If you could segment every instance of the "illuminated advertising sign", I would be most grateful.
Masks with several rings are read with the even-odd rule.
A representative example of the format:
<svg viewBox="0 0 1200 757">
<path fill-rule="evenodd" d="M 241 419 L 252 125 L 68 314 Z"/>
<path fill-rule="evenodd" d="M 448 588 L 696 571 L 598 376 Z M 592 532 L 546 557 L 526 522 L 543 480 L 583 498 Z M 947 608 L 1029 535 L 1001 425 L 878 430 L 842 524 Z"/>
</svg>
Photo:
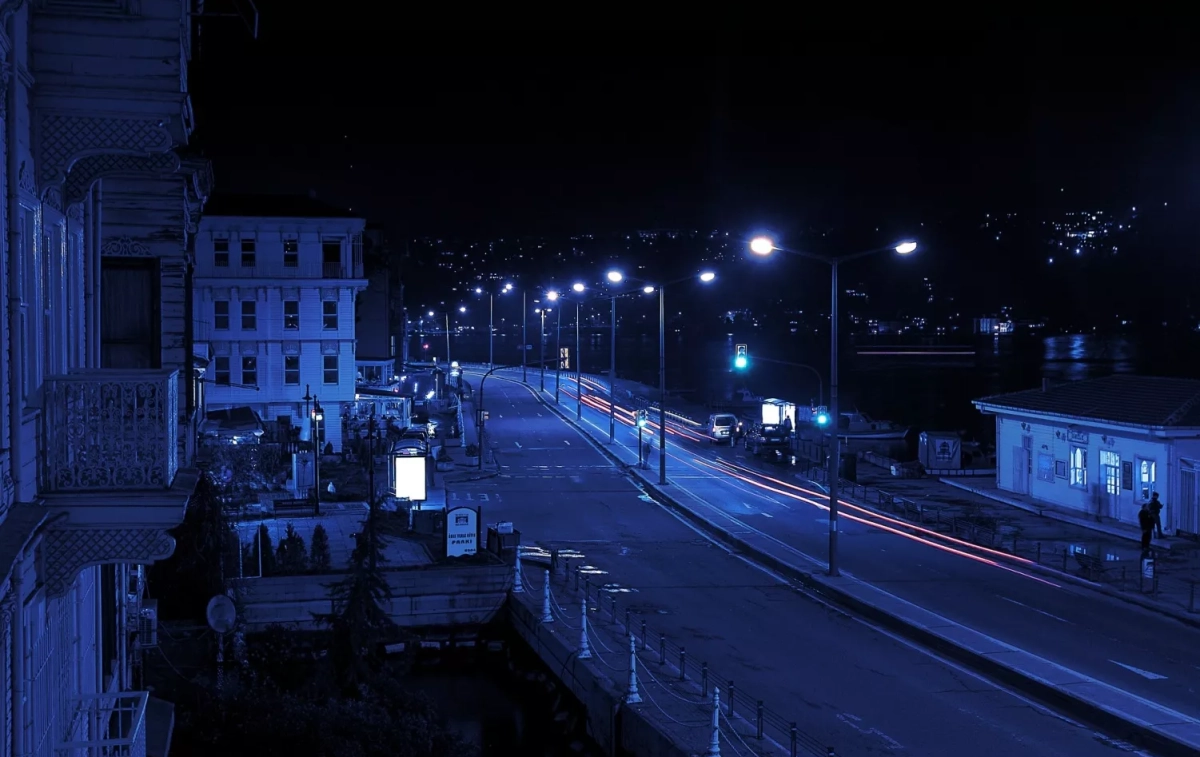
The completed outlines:
<svg viewBox="0 0 1200 757">
<path fill-rule="evenodd" d="M 402 456 L 398 455 L 393 457 L 393 495 L 398 498 L 421 503 L 427 499 L 427 462 L 425 456 Z"/>
<path fill-rule="evenodd" d="M 478 513 L 475 509 L 467 507 L 458 507 L 448 511 L 446 517 L 446 557 L 468 556 L 476 553 L 478 545 Z"/>
</svg>

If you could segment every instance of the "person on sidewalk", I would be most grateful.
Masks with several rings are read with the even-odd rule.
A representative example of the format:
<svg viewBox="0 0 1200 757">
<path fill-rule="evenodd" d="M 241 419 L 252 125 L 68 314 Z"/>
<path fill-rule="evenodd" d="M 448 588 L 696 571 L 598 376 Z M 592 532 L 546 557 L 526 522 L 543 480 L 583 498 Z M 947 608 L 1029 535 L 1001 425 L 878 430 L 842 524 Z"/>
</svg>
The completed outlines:
<svg viewBox="0 0 1200 757">
<path fill-rule="evenodd" d="M 1153 492 L 1148 507 L 1153 520 L 1155 535 L 1159 538 L 1163 538 L 1161 519 L 1161 514 L 1163 505 L 1159 498 L 1159 492 Z"/>
<path fill-rule="evenodd" d="M 1144 502 L 1139 512 L 1138 517 L 1139 525 L 1141 529 L 1141 547 L 1144 554 L 1150 549 L 1154 525 L 1154 517 L 1149 508 L 1149 503 Z"/>
</svg>

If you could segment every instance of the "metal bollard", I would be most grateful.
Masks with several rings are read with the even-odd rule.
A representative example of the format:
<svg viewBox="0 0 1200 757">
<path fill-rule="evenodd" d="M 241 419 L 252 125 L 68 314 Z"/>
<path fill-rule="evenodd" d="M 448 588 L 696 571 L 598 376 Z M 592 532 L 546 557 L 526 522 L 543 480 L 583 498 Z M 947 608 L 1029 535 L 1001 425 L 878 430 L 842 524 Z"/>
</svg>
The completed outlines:
<svg viewBox="0 0 1200 757">
<path fill-rule="evenodd" d="M 1018 539 L 1016 534 L 1014 533 L 1012 543 L 1012 552 L 1014 555 L 1018 553 Z"/>
<path fill-rule="evenodd" d="M 734 700 L 736 695 L 736 691 L 733 680 L 728 681 L 728 708 L 727 717 L 732 718 L 734 714 Z"/>
<path fill-rule="evenodd" d="M 585 575 L 584 578 L 584 590 L 585 598 L 590 599 L 590 577 Z"/>
<path fill-rule="evenodd" d="M 828 747 L 827 750 L 827 757 L 836 757 L 835 752 L 833 747 Z"/>
<path fill-rule="evenodd" d="M 666 643 L 665 634 L 660 633 L 660 642 L 659 646 L 660 658 L 660 665 L 665 664 L 665 651 Z"/>
<path fill-rule="evenodd" d="M 1036 563 L 1040 565 L 1041 563 L 1042 544 L 1039 540 L 1036 545 L 1036 549 L 1035 558 Z"/>
<path fill-rule="evenodd" d="M 1062 571 L 1065 572 L 1068 570 L 1068 550 L 1064 549 L 1062 556 Z"/>
<path fill-rule="evenodd" d="M 612 622 L 616 624 L 617 612 L 617 604 L 615 594 L 611 594 L 610 597 L 610 617 Z"/>
<path fill-rule="evenodd" d="M 679 654 L 679 681 L 686 681 L 686 652 L 685 648 L 681 646 Z"/>
<path fill-rule="evenodd" d="M 640 624 L 641 628 L 641 647 L 643 651 L 646 649 L 646 643 L 647 634 L 646 625 L 646 620 L 642 619 Z"/>
<path fill-rule="evenodd" d="M 764 703 L 762 700 L 758 700 L 756 704 L 756 735 L 759 740 L 763 739 L 764 725 Z"/>
<path fill-rule="evenodd" d="M 625 620 L 624 624 L 626 633 L 631 633 L 632 631 L 630 616 L 630 610 L 627 608 L 625 611 Z"/>
<path fill-rule="evenodd" d="M 1195 613 L 1196 582 L 1192 580 L 1190 587 L 1189 612 Z"/>
<path fill-rule="evenodd" d="M 707 696 L 708 690 L 708 666 L 706 662 L 703 662 L 701 669 L 701 682 L 702 696 Z"/>
<path fill-rule="evenodd" d="M 790 749 L 790 757 L 797 757 L 798 741 L 798 728 L 796 723 L 792 722 L 789 727 Z"/>
<path fill-rule="evenodd" d="M 579 590 L 580 579 L 581 569 L 577 566 L 574 572 L 574 590 L 577 591 Z"/>
<path fill-rule="evenodd" d="M 564 558 L 563 565 L 564 563 L 564 583 L 569 582 L 571 573 L 570 566 L 570 558 Z"/>
</svg>

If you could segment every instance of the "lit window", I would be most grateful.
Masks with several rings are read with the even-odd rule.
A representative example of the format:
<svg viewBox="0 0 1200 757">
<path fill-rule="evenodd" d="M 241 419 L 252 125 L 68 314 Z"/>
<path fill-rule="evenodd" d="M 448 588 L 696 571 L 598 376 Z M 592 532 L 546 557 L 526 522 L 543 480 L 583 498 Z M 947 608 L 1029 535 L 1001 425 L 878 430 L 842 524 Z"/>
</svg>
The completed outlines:
<svg viewBox="0 0 1200 757">
<path fill-rule="evenodd" d="M 323 384 L 339 384 L 339 359 L 337 355 L 327 355 L 323 357 Z"/>
<path fill-rule="evenodd" d="M 299 306 L 300 304 L 298 300 L 287 300 L 283 302 L 284 328 L 288 330 L 297 330 L 300 326 L 300 313 Z"/>
<path fill-rule="evenodd" d="M 1087 484 L 1087 456 L 1086 449 L 1081 447 L 1072 447 L 1070 451 L 1069 464 L 1069 483 L 1071 487 L 1086 488 Z"/>
<path fill-rule="evenodd" d="M 244 331 L 252 331 L 256 330 L 257 323 L 256 314 L 256 302 L 252 300 L 247 301 L 241 301 L 240 305 L 241 309 L 241 329 Z"/>
<path fill-rule="evenodd" d="M 213 325 L 215 329 L 222 330 L 228 330 L 230 326 L 230 302 L 226 300 L 213 301 Z"/>
<path fill-rule="evenodd" d="M 338 330 L 338 303 L 335 301 L 325 301 L 322 303 L 323 309 L 323 329 L 328 330 Z"/>
<path fill-rule="evenodd" d="M 252 387 L 257 386 L 257 358 L 253 356 L 246 356 L 242 358 L 242 371 L 241 382 L 243 385 Z"/>
<path fill-rule="evenodd" d="M 1149 460 L 1140 460 L 1139 479 L 1142 499 L 1149 499 L 1151 495 L 1156 489 L 1156 465 L 1155 461 Z"/>
<path fill-rule="evenodd" d="M 1119 453 L 1108 450 L 1101 450 L 1099 460 L 1106 490 L 1109 495 L 1119 496 L 1121 484 L 1120 471 L 1121 466 Z"/>
<path fill-rule="evenodd" d="M 284 385 L 298 386 L 300 382 L 300 360 L 299 356 L 285 356 L 284 361 Z"/>
<path fill-rule="evenodd" d="M 226 356 L 219 356 L 214 359 L 214 379 L 216 384 L 228 386 L 231 380 L 230 371 L 230 358 Z"/>
</svg>

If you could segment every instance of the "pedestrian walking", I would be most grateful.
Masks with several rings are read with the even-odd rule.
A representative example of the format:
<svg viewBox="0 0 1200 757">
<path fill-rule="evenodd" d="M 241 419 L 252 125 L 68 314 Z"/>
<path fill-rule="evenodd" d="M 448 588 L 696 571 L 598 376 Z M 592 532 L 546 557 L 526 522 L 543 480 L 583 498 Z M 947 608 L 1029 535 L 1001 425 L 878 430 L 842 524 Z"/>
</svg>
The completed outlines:
<svg viewBox="0 0 1200 757">
<path fill-rule="evenodd" d="M 1159 538 L 1163 538 L 1161 515 L 1163 504 L 1160 500 L 1158 492 L 1153 492 L 1149 504 L 1148 508 L 1153 519 L 1155 533 Z"/>
<path fill-rule="evenodd" d="M 1149 503 L 1144 502 L 1138 514 L 1138 519 L 1141 530 L 1141 545 L 1143 552 L 1149 551 L 1151 544 L 1154 525 L 1154 517 L 1149 508 Z"/>
</svg>

